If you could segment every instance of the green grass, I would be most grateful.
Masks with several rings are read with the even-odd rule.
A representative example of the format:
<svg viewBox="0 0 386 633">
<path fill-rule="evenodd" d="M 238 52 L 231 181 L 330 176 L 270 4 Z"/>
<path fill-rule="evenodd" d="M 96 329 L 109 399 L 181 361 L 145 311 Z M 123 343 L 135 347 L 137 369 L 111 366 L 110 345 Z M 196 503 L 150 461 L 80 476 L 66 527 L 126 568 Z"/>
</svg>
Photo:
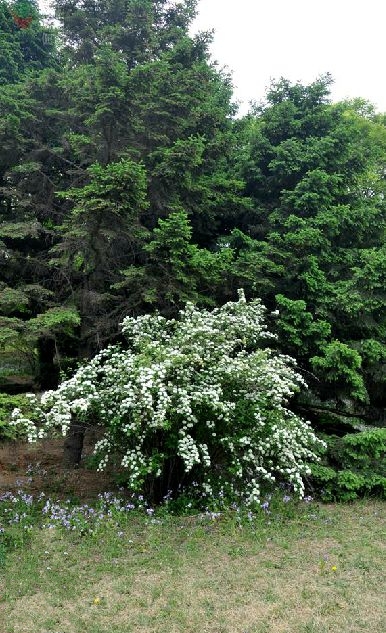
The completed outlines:
<svg viewBox="0 0 386 633">
<path fill-rule="evenodd" d="M 116 524 L 107 524 L 95 534 L 85 536 L 56 529 L 33 529 L 24 546 L 11 550 L 5 559 L 0 596 L 0 633 L 334 633 L 385 633 L 386 603 L 383 597 L 385 560 L 385 503 L 365 500 L 351 505 L 301 505 L 296 509 L 288 507 L 250 523 L 241 524 L 232 516 L 214 519 L 197 517 L 166 517 L 156 520 L 133 513 L 121 522 L 118 533 Z"/>
</svg>

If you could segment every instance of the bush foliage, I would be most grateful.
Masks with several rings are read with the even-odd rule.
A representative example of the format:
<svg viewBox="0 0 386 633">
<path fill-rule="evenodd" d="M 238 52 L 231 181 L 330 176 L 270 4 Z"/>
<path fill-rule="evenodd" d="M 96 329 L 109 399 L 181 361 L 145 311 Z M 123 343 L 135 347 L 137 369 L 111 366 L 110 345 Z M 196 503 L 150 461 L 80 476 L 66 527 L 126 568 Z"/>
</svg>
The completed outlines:
<svg viewBox="0 0 386 633">
<path fill-rule="evenodd" d="M 26 412 L 27 415 L 29 411 L 29 399 L 24 395 L 9 395 L 4 393 L 0 393 L 0 441 L 17 439 L 20 435 L 21 429 L 12 424 L 11 423 L 12 418 L 11 418 L 13 410 L 17 407 L 22 407 Z"/>
<path fill-rule="evenodd" d="M 348 434 L 341 438 L 336 436 L 325 437 L 327 444 L 327 450 L 324 457 L 324 464 L 312 464 L 312 480 L 315 487 L 325 500 L 332 500 L 351 501 L 361 496 L 368 494 L 386 497 L 386 428 L 374 428 L 361 432 Z"/>
<path fill-rule="evenodd" d="M 300 497 L 305 493 L 303 479 L 323 442 L 316 437 L 309 424 L 294 414 L 288 407 L 289 398 L 304 384 L 292 358 L 278 354 L 267 346 L 274 338 L 264 323 L 264 308 L 259 300 L 247 302 L 241 290 L 238 302 L 230 302 L 212 311 L 200 310 L 189 303 L 177 319 L 167 319 L 158 315 L 148 315 L 136 318 L 128 317 L 123 321 L 122 328 L 129 348 L 109 347 L 80 369 L 55 391 L 46 392 L 39 402 L 32 396 L 39 419 L 38 426 L 18 410 L 14 411 L 14 423 L 26 429 L 31 442 L 59 427 L 65 436 L 73 419 L 104 425 L 104 435 L 94 448 L 100 458 L 99 468 L 104 469 L 110 459 L 120 455 L 120 463 L 127 471 L 128 488 L 138 491 L 144 489 L 155 497 L 185 489 L 191 484 L 208 497 L 219 492 L 237 496 L 249 504 L 259 503 L 261 486 L 273 487 L 279 483 L 289 483 Z"/>
</svg>

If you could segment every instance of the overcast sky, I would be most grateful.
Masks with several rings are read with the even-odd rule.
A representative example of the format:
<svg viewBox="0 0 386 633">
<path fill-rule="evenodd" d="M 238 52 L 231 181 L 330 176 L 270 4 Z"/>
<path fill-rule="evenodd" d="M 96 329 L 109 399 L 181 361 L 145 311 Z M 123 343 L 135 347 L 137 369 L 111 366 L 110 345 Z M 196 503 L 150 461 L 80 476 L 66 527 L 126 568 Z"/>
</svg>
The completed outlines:
<svg viewBox="0 0 386 633">
<path fill-rule="evenodd" d="M 261 100 L 272 78 L 284 77 L 294 81 L 311 82 L 321 73 L 330 72 L 336 80 L 332 95 L 334 100 L 359 96 L 371 101 L 380 110 L 386 112 L 386 0 L 199 0 L 199 15 L 193 30 L 215 29 L 214 42 L 211 49 L 214 58 L 233 71 L 236 98 L 244 102 L 246 108 L 250 99 Z"/>
<path fill-rule="evenodd" d="M 294 81 L 311 82 L 320 74 L 330 72 L 336 80 L 332 95 L 334 100 L 360 96 L 370 101 L 381 111 L 386 112 L 386 0 L 199 0 L 199 15 L 194 24 L 193 31 L 215 29 L 214 41 L 211 49 L 213 58 L 233 72 L 236 99 L 243 103 L 242 112 L 247 110 L 249 101 L 262 99 L 271 79 L 283 76 Z M 47 5 L 47 0 L 41 0 L 40 5 Z"/>
</svg>

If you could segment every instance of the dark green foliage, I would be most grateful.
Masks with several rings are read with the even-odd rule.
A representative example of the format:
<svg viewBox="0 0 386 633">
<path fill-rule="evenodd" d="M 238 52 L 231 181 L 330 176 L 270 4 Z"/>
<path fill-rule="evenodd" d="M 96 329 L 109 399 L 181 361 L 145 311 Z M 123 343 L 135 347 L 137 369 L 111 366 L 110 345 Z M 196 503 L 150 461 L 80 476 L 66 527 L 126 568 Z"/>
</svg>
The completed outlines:
<svg viewBox="0 0 386 633">
<path fill-rule="evenodd" d="M 351 395 L 358 400 L 367 401 L 367 394 L 363 380 L 359 373 L 361 366 L 361 356 L 347 345 L 338 341 L 333 341 L 324 346 L 322 357 L 315 356 L 310 359 L 311 364 L 315 372 L 326 382 L 334 386 L 337 390 L 346 388 Z"/>
<path fill-rule="evenodd" d="M 247 205 L 242 198 L 243 182 L 232 175 L 233 156 L 231 86 L 228 77 L 209 64 L 207 50 L 210 39 L 206 33 L 193 38 L 188 34 L 196 3 L 113 1 L 106 3 L 56 2 L 56 7 L 65 39 L 63 72 L 49 69 L 18 87 L 18 100 L 10 87 L 5 109 L 4 143 L 10 146 L 4 162 L 0 232 L 7 254 L 7 265 L 0 274 L 5 284 L 23 294 L 27 285 L 40 286 L 50 295 L 42 293 L 23 315 L 16 311 L 16 295 L 11 315 L 23 320 L 54 307 L 73 306 L 80 315 L 78 356 L 87 356 L 119 335 L 118 322 L 128 313 L 139 313 L 153 306 L 170 311 L 181 307 L 186 297 L 205 296 L 211 283 L 206 274 L 216 260 L 214 275 L 218 280 L 222 274 L 221 259 L 207 249 L 193 252 L 177 292 L 167 290 L 175 271 L 156 266 L 157 251 L 147 250 L 159 221 L 182 209 L 189 215 L 190 233 L 197 246 L 213 247 L 228 218 Z M 66 344 L 57 338 L 58 352 L 66 354 Z M 156 291 L 152 281 L 153 269 L 157 270 Z M 149 288 L 141 277 L 145 269 Z M 212 305 L 222 296 L 211 298 Z M 9 141 L 10 124 L 14 131 Z M 133 284 L 128 280 L 134 271 Z"/>
<path fill-rule="evenodd" d="M 364 495 L 379 495 L 386 498 L 386 428 L 374 429 L 348 434 L 343 437 L 329 436 L 323 437 L 327 442 L 327 450 L 322 464 L 312 465 L 312 484 L 318 491 L 324 500 L 333 500 L 350 501 Z"/>
<path fill-rule="evenodd" d="M 115 287 L 123 290 L 131 296 L 144 311 L 157 307 L 163 314 L 172 315 L 188 301 L 206 305 L 215 305 L 214 297 L 221 296 L 221 288 L 224 283 L 225 275 L 230 274 L 232 261 L 232 253 L 226 249 L 215 252 L 199 247 L 191 242 L 192 228 L 186 213 L 182 211 L 176 211 L 164 220 L 159 220 L 158 225 L 151 233 L 143 248 L 145 261 L 144 266 L 134 266 L 122 271 L 124 281 L 117 283 Z"/>
<path fill-rule="evenodd" d="M 39 13 L 37 0 L 19 0 L 7 2 L 3 0 L 0 3 L 0 86 L 20 82 L 24 76 L 38 72 L 49 66 L 55 66 L 58 62 L 58 57 L 55 50 L 55 30 L 50 26 L 45 26 Z M 19 22 L 19 18 L 27 20 L 24 24 Z"/>
<path fill-rule="evenodd" d="M 385 405 L 385 361 L 372 362 L 371 358 L 383 359 L 383 342 L 385 338 L 386 279 L 384 267 L 385 205 L 384 164 L 386 156 L 386 130 L 369 108 L 365 110 L 361 101 L 332 105 L 328 102 L 331 79 L 327 75 L 309 86 L 293 85 L 284 80 L 275 83 L 268 93 L 266 103 L 245 120 L 243 132 L 244 148 L 239 170 L 246 181 L 245 193 L 251 197 L 253 208 L 245 215 L 239 227 L 252 238 L 239 244 L 234 270 L 239 280 L 253 292 L 257 289 L 266 304 L 280 311 L 275 324 L 281 347 L 299 359 L 307 375 L 313 374 L 312 386 L 320 404 L 325 402 L 351 413 L 364 414 L 364 403 L 372 402 L 378 408 L 380 418 Z M 377 349 L 366 340 L 379 341 Z"/>
<path fill-rule="evenodd" d="M 307 305 L 305 301 L 300 299 L 296 300 L 290 299 L 280 294 L 275 297 L 280 317 L 277 322 L 277 331 L 281 340 L 286 341 L 286 345 L 291 352 L 296 358 L 301 359 L 309 357 L 313 351 L 319 350 L 325 345 L 331 334 L 331 326 L 327 321 L 315 319 L 314 315 L 307 310 Z"/>
</svg>

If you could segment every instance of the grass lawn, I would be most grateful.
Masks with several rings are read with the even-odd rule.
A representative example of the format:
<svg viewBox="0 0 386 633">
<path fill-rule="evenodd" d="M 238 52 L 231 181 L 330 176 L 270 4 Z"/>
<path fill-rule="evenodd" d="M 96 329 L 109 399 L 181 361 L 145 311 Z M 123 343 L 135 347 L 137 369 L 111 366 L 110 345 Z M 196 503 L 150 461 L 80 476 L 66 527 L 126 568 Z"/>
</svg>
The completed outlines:
<svg viewBox="0 0 386 633">
<path fill-rule="evenodd" d="M 328 633 L 384 633 L 386 629 L 385 571 L 386 567 L 385 503 L 367 500 L 350 505 L 319 506 L 312 503 L 261 517 L 251 523 L 239 524 L 233 517 L 150 518 L 133 513 L 120 528 L 107 524 L 95 535 L 81 536 L 74 532 L 64 532 L 59 529 L 32 529 L 30 541 L 9 553 L 1 570 L 0 633 Z"/>
</svg>

